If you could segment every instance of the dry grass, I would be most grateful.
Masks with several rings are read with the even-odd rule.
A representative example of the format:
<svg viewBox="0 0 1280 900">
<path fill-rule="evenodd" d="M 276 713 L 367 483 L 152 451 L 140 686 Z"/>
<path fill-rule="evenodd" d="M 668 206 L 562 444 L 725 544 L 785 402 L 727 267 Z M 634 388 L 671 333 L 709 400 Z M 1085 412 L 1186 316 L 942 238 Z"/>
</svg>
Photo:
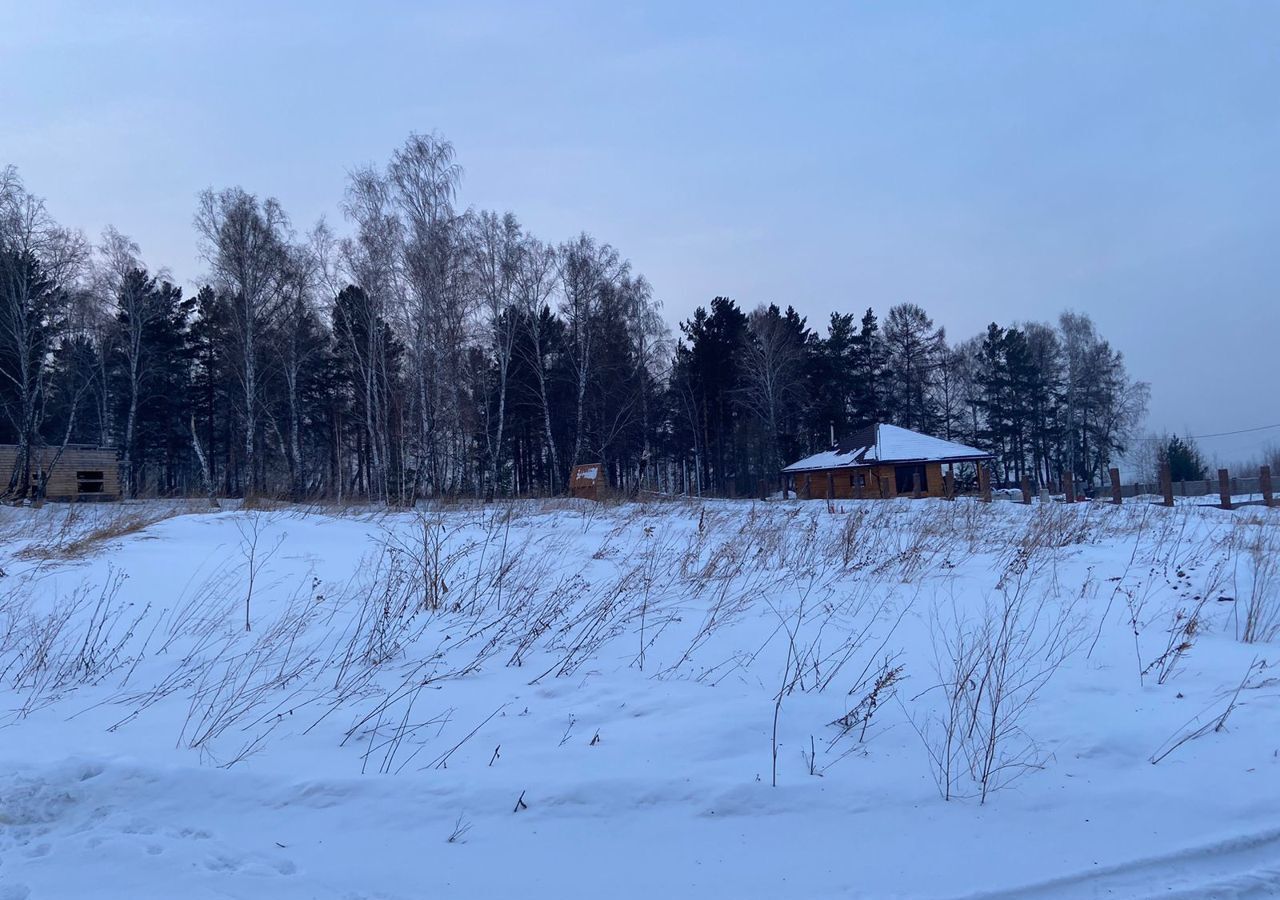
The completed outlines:
<svg viewBox="0 0 1280 900">
<path fill-rule="evenodd" d="M 27 560 L 74 560 L 86 558 L 96 552 L 107 542 L 136 534 L 159 522 L 182 515 L 208 511 L 198 506 L 182 505 L 129 504 L 106 507 L 92 507 L 68 506 L 66 514 L 55 528 L 48 529 L 16 554 L 17 558 Z"/>
<path fill-rule="evenodd" d="M 788 696 L 831 694 L 839 736 L 809 745 L 814 774 L 861 748 L 882 722 L 901 679 L 924 677 L 919 659 L 907 670 L 889 642 L 914 603 L 973 590 L 974 567 L 955 573 L 968 556 L 985 557 L 978 607 L 936 618 L 940 680 L 949 682 L 953 715 L 932 712 L 935 737 L 952 728 L 953 750 L 938 745 L 943 795 L 995 789 L 1041 762 L 1034 742 L 1023 739 L 1021 722 L 1041 685 L 1076 645 L 1074 610 L 1095 600 L 1102 577 L 1066 585 L 1059 565 L 1090 543 L 1123 547 L 1113 597 L 1122 621 L 1102 617 L 1108 628 L 1161 621 L 1160 682 L 1174 673 L 1194 633 L 1208 626 L 1186 593 L 1204 596 L 1224 576 L 1209 563 L 1259 555 L 1247 526 L 1234 537 L 1188 508 L 984 504 L 975 502 L 739 503 L 654 500 L 622 504 L 533 499 L 498 503 L 422 503 L 412 510 L 382 510 L 359 504 L 283 506 L 273 501 L 226 515 L 261 524 L 265 548 L 291 520 L 313 515 L 358 517 L 374 531 L 376 544 L 339 583 L 321 583 L 309 572 L 272 570 L 272 560 L 234 551 L 160 607 L 128 615 L 112 596 L 63 598 L 51 612 L 13 594 L 0 600 L 0 678 L 8 664 L 29 696 L 27 708 L 111 672 L 122 682 L 103 703 L 121 707 L 117 728 L 168 697 L 187 711 L 179 742 L 219 765 L 232 765 L 260 749 L 286 716 L 310 730 L 334 716 L 342 742 L 358 746 L 367 766 L 386 773 L 403 770 L 440 732 L 453 710 L 418 710 L 442 683 L 496 667 L 524 668 L 528 684 L 580 674 L 609 659 L 656 677 L 713 685 L 730 678 L 768 686 L 774 716 L 790 716 Z M 164 519 L 208 509 L 198 500 L 189 506 L 145 504 L 21 512 L 39 531 L 21 555 L 36 560 L 83 559 Z M 1239 589 L 1258 595 L 1255 631 L 1265 635 L 1275 579 L 1264 570 Z M 734 624 L 752 615 L 771 621 L 759 642 L 744 647 Z M 1162 606 L 1167 581 L 1182 571 L 1183 618 Z M 244 628 L 244 608 L 256 565 L 263 569 L 253 601 L 253 632 Z M 95 621 L 89 654 L 77 623 Z M 938 691 L 912 710 L 946 705 Z M 18 519 L 0 515 L 0 532 L 12 532 Z M 980 692 L 958 676 L 973 669 Z"/>
</svg>

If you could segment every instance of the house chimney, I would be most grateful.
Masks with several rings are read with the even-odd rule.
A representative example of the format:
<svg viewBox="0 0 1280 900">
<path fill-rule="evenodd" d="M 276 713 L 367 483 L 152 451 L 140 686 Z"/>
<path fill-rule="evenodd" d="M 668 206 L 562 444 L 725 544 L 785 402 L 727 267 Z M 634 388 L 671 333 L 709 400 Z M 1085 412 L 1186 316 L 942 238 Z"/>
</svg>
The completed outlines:
<svg viewBox="0 0 1280 900">
<path fill-rule="evenodd" d="M 833 450 L 837 449 L 837 444 L 835 436 L 834 427 L 834 423 L 830 423 L 830 439 L 831 449 Z"/>
</svg>

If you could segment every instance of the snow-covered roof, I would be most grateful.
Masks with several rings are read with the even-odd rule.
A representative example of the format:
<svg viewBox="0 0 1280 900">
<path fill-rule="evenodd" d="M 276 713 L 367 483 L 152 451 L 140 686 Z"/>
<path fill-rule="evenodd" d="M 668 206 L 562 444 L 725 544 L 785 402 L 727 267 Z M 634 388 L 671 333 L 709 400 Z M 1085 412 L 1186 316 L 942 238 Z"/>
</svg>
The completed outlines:
<svg viewBox="0 0 1280 900">
<path fill-rule="evenodd" d="M 600 474 L 600 464 L 581 464 L 573 468 L 571 475 L 572 480 L 575 484 L 579 484 L 598 481 Z"/>
<path fill-rule="evenodd" d="M 863 428 L 846 441 L 842 441 L 836 449 L 821 452 L 802 459 L 784 468 L 782 472 L 792 472 L 854 467 L 884 463 L 977 461 L 990 458 L 991 454 L 969 446 L 919 433 L 893 425 L 880 424 Z"/>
</svg>

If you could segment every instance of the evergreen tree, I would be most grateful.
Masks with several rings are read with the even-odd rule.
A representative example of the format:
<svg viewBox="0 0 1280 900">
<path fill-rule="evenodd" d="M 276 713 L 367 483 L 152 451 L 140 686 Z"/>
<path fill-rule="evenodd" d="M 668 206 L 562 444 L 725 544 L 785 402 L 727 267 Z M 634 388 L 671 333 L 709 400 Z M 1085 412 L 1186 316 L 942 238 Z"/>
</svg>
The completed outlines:
<svg viewBox="0 0 1280 900">
<path fill-rule="evenodd" d="M 190 298 L 140 263 L 134 242 L 108 228 L 90 279 L 83 278 L 83 240 L 52 223 L 10 169 L 0 170 L 0 439 L 19 446 L 10 495 L 29 490 L 32 450 L 76 440 L 118 446 L 128 489 L 159 493 L 191 491 L 198 482 L 208 493 L 355 496 L 399 504 L 434 495 L 562 493 L 574 463 L 601 463 L 613 488 L 743 493 L 776 476 L 780 466 L 874 422 L 888 422 L 991 450 L 1005 478 L 1100 480 L 1113 455 L 1123 451 L 1145 411 L 1148 391 L 1086 316 L 1065 312 L 1055 324 L 991 324 L 985 333 L 948 348 L 945 332 L 916 304 L 898 304 L 884 317 L 836 310 L 817 335 L 794 307 L 760 306 L 748 316 L 730 298 L 716 297 L 679 326 L 680 341 L 672 342 L 648 284 L 616 249 L 584 233 L 557 247 L 526 234 L 513 216 L 456 210 L 460 173 L 447 140 L 415 134 L 384 168 L 353 172 L 344 209 L 355 228 L 341 241 L 320 225 L 299 245 L 280 206 L 237 189 L 202 193 L 196 222 L 213 283 Z M 1204 469 L 1194 446 L 1161 447 L 1185 477 Z"/>
<path fill-rule="evenodd" d="M 784 447 L 795 444 L 788 433 L 795 417 L 794 411 L 803 398 L 803 380 L 806 350 L 803 323 L 789 308 L 790 315 L 785 318 L 776 305 L 754 309 L 748 318 L 748 332 L 743 348 L 743 387 L 738 397 L 760 432 L 752 462 L 754 468 L 765 472 L 780 470 L 785 464 Z"/>
<path fill-rule="evenodd" d="M 681 327 L 685 339 L 677 353 L 674 376 L 690 426 L 696 466 L 700 469 L 702 489 L 724 493 L 732 487 L 736 490 L 750 490 L 750 474 L 742 470 L 738 434 L 738 406 L 734 396 L 742 387 L 740 348 L 747 336 L 747 318 L 730 298 L 718 297 L 712 301 L 710 314 L 701 306 Z"/>
<path fill-rule="evenodd" d="M 405 389 L 402 375 L 403 345 L 394 335 L 389 323 L 379 315 L 366 292 L 357 286 L 347 286 L 337 295 L 332 312 L 333 357 L 331 371 L 335 380 L 328 390 L 334 430 L 354 443 L 354 468 L 349 477 L 352 491 L 379 499 L 400 498 L 406 479 L 401 428 L 403 408 L 401 400 Z M 340 493 L 345 475 L 343 460 L 334 461 Z"/>
<path fill-rule="evenodd" d="M 188 318 L 193 306 L 183 300 L 181 290 L 167 282 L 161 282 L 140 268 L 127 271 L 117 291 L 115 313 L 106 354 L 107 391 L 114 404 L 112 438 L 122 457 L 122 479 L 130 496 L 146 485 L 149 467 L 155 475 L 153 489 L 168 493 L 178 488 L 178 469 L 184 459 L 187 437 L 189 371 Z"/>
<path fill-rule="evenodd" d="M 34 253 L 4 249 L 0 245 L 0 407 L 3 411 L 3 433 L 0 439 L 17 445 L 15 468 L 8 476 L 8 492 L 19 497 L 26 496 L 32 483 L 33 454 L 43 441 L 50 362 L 57 337 L 64 325 L 67 306 L 67 296 Z"/>
<path fill-rule="evenodd" d="M 240 491 L 240 478 L 237 435 L 240 425 L 235 409 L 234 369 L 229 359 L 232 345 L 229 302 L 224 297 L 205 285 L 193 301 L 195 317 L 190 329 L 191 379 L 191 413 L 187 424 L 193 449 L 204 456 L 209 469 L 207 474 L 215 490 L 231 497 Z"/>
<path fill-rule="evenodd" d="M 102 392 L 100 355 L 97 346 L 89 336 L 82 334 L 72 334 L 62 338 L 52 360 L 50 400 L 44 432 L 53 439 L 65 438 L 68 443 L 97 444 L 103 432 L 102 407 L 99 401 Z"/>
<path fill-rule="evenodd" d="M 887 386 L 885 382 L 886 350 L 884 339 L 880 332 L 878 321 L 872 309 L 868 308 L 861 319 L 858 333 L 854 340 L 850 396 L 850 425 L 855 428 L 878 422 L 886 416 Z"/>
<path fill-rule="evenodd" d="M 922 308 L 915 304 L 905 303 L 891 308 L 885 322 L 884 337 L 888 375 L 888 389 L 884 397 L 887 416 L 893 424 L 914 430 L 928 433 L 934 430 L 937 420 L 934 389 L 937 370 L 946 346 L 944 330 L 935 326 L 932 320 Z"/>
<path fill-rule="evenodd" d="M 861 423 L 854 421 L 857 388 L 858 338 L 852 314 L 831 313 L 825 336 L 817 341 L 807 375 L 810 399 L 806 407 L 809 427 L 809 446 L 812 451 L 829 447 L 832 430 L 837 439 L 849 433 Z"/>
<path fill-rule="evenodd" d="M 1208 470 L 1201 453 L 1194 440 L 1189 437 L 1184 439 L 1173 435 L 1159 450 L 1158 457 L 1160 464 L 1169 466 L 1171 480 L 1175 482 L 1205 480 L 1208 476 Z"/>
</svg>

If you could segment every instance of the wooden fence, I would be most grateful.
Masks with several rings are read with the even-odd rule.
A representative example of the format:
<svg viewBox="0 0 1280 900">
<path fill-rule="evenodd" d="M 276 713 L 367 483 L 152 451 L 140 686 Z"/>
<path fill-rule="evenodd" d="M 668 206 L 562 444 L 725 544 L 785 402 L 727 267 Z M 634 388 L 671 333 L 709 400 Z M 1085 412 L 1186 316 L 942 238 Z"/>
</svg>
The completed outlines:
<svg viewBox="0 0 1280 900">
<path fill-rule="evenodd" d="M 1232 475 L 1228 469 L 1219 469 L 1215 478 L 1190 481 L 1172 481 L 1168 465 L 1164 465 L 1158 482 L 1141 482 L 1125 485 L 1121 483 L 1119 471 L 1113 468 L 1109 472 L 1110 487 L 1081 491 L 1077 490 L 1070 475 L 1064 476 L 1060 491 L 1066 503 L 1081 500 L 1105 500 L 1119 506 L 1126 499 L 1154 497 L 1165 506 L 1173 506 L 1176 498 L 1217 497 L 1215 505 L 1228 510 L 1243 505 L 1274 507 L 1278 505 L 1273 489 L 1272 473 L 1269 466 L 1261 466 L 1257 475 Z M 1031 503 L 1033 494 L 1032 483 L 1025 476 L 1014 490 L 1018 490 L 1020 502 Z M 979 487 L 979 498 L 987 502 L 991 499 L 990 488 Z M 980 478 L 980 484 L 989 482 L 988 478 Z M 1042 490 L 1041 497 L 1049 492 Z M 1235 498 L 1245 498 L 1238 502 Z"/>
</svg>

